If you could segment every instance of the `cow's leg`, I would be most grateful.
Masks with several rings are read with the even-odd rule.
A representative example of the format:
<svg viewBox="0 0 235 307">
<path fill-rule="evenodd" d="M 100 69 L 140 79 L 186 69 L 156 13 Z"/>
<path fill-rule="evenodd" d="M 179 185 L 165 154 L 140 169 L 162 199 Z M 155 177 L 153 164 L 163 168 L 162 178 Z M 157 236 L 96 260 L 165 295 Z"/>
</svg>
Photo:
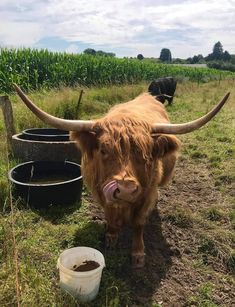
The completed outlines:
<svg viewBox="0 0 235 307">
<path fill-rule="evenodd" d="M 133 235 L 132 250 L 131 254 L 132 258 L 132 267 L 135 268 L 142 268 L 145 264 L 145 260 L 144 243 L 143 236 L 144 226 L 142 225 L 137 225 L 133 227 Z"/>
<path fill-rule="evenodd" d="M 111 248 L 115 246 L 117 242 L 119 232 L 121 228 L 122 224 L 122 220 L 120 217 L 120 209 L 115 207 L 107 206 L 105 207 L 104 207 L 106 222 L 107 220 L 107 227 L 105 237 L 105 244 L 107 248 Z"/>
<path fill-rule="evenodd" d="M 168 99 L 168 104 L 171 105 L 173 100 L 173 95 L 172 97 Z"/>
<path fill-rule="evenodd" d="M 175 164 L 177 159 L 177 155 L 176 153 L 172 153 L 172 154 L 166 156 L 162 158 L 163 167 L 163 173 L 161 181 L 159 182 L 159 186 L 163 186 L 167 184 L 171 179 L 174 173 Z"/>
<path fill-rule="evenodd" d="M 133 231 L 132 252 L 131 251 L 132 259 L 132 264 L 133 268 L 140 268 L 144 266 L 145 264 L 145 254 L 144 249 L 145 249 L 143 236 L 144 228 L 145 223 L 148 216 L 152 210 L 158 198 L 158 193 L 157 189 L 153 189 L 150 191 L 148 191 L 147 196 L 144 203 L 142 204 L 141 208 L 138 209 L 133 219 L 132 225 Z M 154 185 L 154 182 L 151 182 L 151 185 Z"/>
<path fill-rule="evenodd" d="M 116 244 L 118 239 L 119 229 L 113 227 L 109 225 L 108 224 L 105 236 L 105 244 L 106 248 L 111 248 L 115 247 Z"/>
</svg>

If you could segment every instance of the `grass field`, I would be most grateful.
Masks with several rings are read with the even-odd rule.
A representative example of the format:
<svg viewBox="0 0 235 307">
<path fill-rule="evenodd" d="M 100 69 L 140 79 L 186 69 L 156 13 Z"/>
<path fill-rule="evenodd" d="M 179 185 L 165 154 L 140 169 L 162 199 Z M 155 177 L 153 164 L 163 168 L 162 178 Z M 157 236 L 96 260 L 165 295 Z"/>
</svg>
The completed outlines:
<svg viewBox="0 0 235 307">
<path fill-rule="evenodd" d="M 235 271 L 234 230 L 235 226 L 234 179 L 234 140 L 235 82 L 231 81 L 216 81 L 200 84 L 189 82 L 178 84 L 174 104 L 170 107 L 166 106 L 172 122 L 178 123 L 194 119 L 209 110 L 228 91 L 232 92 L 229 101 L 215 119 L 205 127 L 193 133 L 181 136 L 183 146 L 172 184 L 160 190 L 160 200 L 146 226 L 145 233 L 147 264 L 145 268 L 132 273 L 129 257 L 130 240 L 129 229 L 124 229 L 116 250 L 106 251 L 104 247 L 104 237 L 105 223 L 102 211 L 93 201 L 88 191 L 84 189 L 82 202 L 66 210 L 56 208 L 40 211 L 27 208 L 16 200 L 11 207 L 7 171 L 18 162 L 7 155 L 6 139 L 2 116 L 0 114 L 0 205 L 1 209 L 0 222 L 0 306 L 78 306 L 78 303 L 59 288 L 56 264 L 59 254 L 66 248 L 81 245 L 91 246 L 105 252 L 106 266 L 103 275 L 99 295 L 92 303 L 79 306 L 146 306 L 156 307 L 183 306 L 197 306 L 210 307 L 221 306 L 232 307 L 235 300 L 235 283 L 233 278 Z M 131 99 L 146 89 L 146 84 L 119 86 L 86 89 L 79 111 L 79 118 L 97 118 L 106 112 L 113 104 Z M 59 90 L 37 92 L 30 95 L 44 109 L 58 116 L 73 117 L 80 89 L 63 88 Z M 24 106 L 15 96 L 11 96 L 17 131 L 32 127 L 40 127 L 44 126 Z"/>
</svg>

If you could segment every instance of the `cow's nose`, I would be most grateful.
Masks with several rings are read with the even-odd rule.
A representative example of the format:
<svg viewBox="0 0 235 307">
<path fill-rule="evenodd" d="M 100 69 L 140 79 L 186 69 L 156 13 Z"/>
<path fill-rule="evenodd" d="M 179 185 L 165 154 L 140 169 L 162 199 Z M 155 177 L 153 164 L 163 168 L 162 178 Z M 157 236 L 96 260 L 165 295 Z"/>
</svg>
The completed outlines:
<svg viewBox="0 0 235 307">
<path fill-rule="evenodd" d="M 116 190 L 114 192 L 114 197 L 121 198 L 126 198 L 126 196 L 134 196 L 138 191 L 138 185 L 131 181 L 129 182 L 125 182 L 126 181 L 122 182 L 118 182 Z"/>
</svg>

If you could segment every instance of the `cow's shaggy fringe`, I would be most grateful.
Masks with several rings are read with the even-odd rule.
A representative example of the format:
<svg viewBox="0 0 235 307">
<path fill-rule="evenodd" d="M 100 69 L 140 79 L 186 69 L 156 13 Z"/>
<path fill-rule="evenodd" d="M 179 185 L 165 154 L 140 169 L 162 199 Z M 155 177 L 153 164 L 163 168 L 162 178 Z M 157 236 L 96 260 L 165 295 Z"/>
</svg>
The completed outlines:
<svg viewBox="0 0 235 307">
<path fill-rule="evenodd" d="M 97 122 L 97 127 L 107 133 L 104 134 L 104 138 L 107 137 L 107 140 L 102 139 L 107 145 L 108 147 L 112 148 L 120 159 L 128 161 L 131 154 L 137 154 L 137 153 L 141 155 L 146 164 L 150 163 L 152 159 L 153 141 L 150 131 L 151 131 L 151 127 L 148 123 L 144 121 L 140 121 L 136 119 L 128 118 L 122 118 L 122 121 L 115 121 L 107 119 L 103 120 L 102 119 L 102 123 Z M 131 149 L 134 148 L 135 152 Z"/>
</svg>

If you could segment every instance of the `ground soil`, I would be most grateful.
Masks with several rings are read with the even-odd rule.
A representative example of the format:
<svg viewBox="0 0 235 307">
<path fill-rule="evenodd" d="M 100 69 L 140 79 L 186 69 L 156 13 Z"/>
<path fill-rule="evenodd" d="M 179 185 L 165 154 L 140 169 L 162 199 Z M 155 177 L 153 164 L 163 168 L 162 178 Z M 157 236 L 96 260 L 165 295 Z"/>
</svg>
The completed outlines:
<svg viewBox="0 0 235 307">
<path fill-rule="evenodd" d="M 161 189 L 159 195 L 159 202 L 155 207 L 145 227 L 145 232 L 144 236 L 146 248 L 146 265 L 143 269 L 134 271 L 130 274 L 130 266 L 119 271 L 119 277 L 126 281 L 132 290 L 132 306 L 150 306 L 150 301 L 165 307 L 192 306 L 200 306 L 197 304 L 189 304 L 190 297 L 200 295 L 198 290 L 202 284 L 207 283 L 213 284 L 213 292 L 210 298 L 214 304 L 221 306 L 235 306 L 235 292 L 230 282 L 225 278 L 231 274 L 228 268 L 215 257 L 208 258 L 207 264 L 205 267 L 193 265 L 203 257 L 199 252 L 200 235 L 207 234 L 207 225 L 198 224 L 193 220 L 187 220 L 179 225 L 171 218 L 179 208 L 182 212 L 190 212 L 191 215 L 202 213 L 211 206 L 224 207 L 226 202 L 225 198 L 216 186 L 215 181 L 206 164 L 180 159 L 177 165 L 174 180 L 166 187 Z M 90 204 L 91 219 L 92 221 L 101 223 L 105 222 L 103 213 L 99 206 L 93 203 Z M 130 251 L 130 242 L 129 229 L 125 229 L 119 240 L 118 248 Z M 229 225 L 229 221 L 225 219 L 220 226 L 226 229 Z"/>
<path fill-rule="evenodd" d="M 84 261 L 84 263 L 78 266 L 75 266 L 73 269 L 74 271 L 79 272 L 84 272 L 93 270 L 99 267 L 100 266 L 99 263 L 98 263 L 94 261 Z"/>
</svg>

